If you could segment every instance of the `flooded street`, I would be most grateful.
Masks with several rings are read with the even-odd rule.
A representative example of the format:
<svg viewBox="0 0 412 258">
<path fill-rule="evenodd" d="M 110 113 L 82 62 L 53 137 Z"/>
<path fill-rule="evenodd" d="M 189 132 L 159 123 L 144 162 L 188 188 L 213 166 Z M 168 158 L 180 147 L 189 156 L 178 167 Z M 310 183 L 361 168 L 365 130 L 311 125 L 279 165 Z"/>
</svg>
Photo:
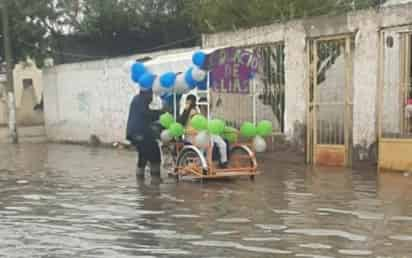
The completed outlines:
<svg viewBox="0 0 412 258">
<path fill-rule="evenodd" d="M 264 175 L 258 177 L 255 182 L 244 180 L 208 182 L 204 184 L 185 182 L 176 183 L 171 179 L 160 185 L 151 184 L 149 179 L 144 182 L 137 182 L 135 175 L 135 153 L 126 151 L 59 145 L 0 145 L 0 257 L 228 257 L 306 257 L 310 258 L 337 257 L 389 257 L 400 258 L 412 256 L 412 176 L 394 173 L 385 173 L 377 176 L 374 169 L 351 170 L 329 169 L 313 169 L 297 164 L 266 161 L 263 167 Z"/>
</svg>

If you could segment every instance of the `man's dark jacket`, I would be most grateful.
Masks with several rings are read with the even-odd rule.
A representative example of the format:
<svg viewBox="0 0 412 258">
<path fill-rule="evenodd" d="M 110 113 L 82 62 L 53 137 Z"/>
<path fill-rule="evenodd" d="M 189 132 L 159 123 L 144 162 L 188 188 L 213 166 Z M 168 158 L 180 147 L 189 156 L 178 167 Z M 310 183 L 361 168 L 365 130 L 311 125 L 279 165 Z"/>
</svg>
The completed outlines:
<svg viewBox="0 0 412 258">
<path fill-rule="evenodd" d="M 141 93 L 133 98 L 130 108 L 128 120 L 127 125 L 126 139 L 132 143 L 135 143 L 142 140 L 144 138 L 148 139 L 154 137 L 152 129 L 153 122 L 159 119 L 160 112 L 156 111 L 152 111 L 148 108 L 151 101 L 151 95 L 148 93 Z"/>
</svg>

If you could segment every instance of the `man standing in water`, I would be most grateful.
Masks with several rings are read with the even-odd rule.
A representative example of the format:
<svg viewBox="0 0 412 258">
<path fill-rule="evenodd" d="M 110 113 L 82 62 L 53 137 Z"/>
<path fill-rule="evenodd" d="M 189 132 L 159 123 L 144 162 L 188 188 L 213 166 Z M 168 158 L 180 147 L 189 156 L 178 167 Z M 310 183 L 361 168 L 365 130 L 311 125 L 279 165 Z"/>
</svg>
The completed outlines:
<svg viewBox="0 0 412 258">
<path fill-rule="evenodd" d="M 137 147 L 136 148 L 138 154 L 137 177 L 144 178 L 145 174 L 145 169 L 148 162 L 150 162 L 150 170 L 152 178 L 160 179 L 161 175 L 161 156 L 160 149 L 155 137 L 155 134 L 152 129 L 153 123 L 159 119 L 160 113 L 159 111 L 150 110 L 149 106 L 153 98 L 153 94 L 151 90 L 146 91 L 140 91 L 140 93 L 134 97 L 130 106 L 130 109 L 127 126 L 127 140 Z"/>
</svg>

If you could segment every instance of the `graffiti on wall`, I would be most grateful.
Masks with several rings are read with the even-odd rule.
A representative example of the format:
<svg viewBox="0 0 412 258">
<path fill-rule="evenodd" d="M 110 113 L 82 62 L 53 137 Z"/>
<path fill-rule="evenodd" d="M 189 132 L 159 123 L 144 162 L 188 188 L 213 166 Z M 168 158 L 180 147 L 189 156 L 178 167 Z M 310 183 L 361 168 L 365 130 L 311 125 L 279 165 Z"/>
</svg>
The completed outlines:
<svg viewBox="0 0 412 258">
<path fill-rule="evenodd" d="M 211 71 L 210 74 L 210 84 L 213 91 L 218 92 L 231 93 L 246 94 L 250 93 L 250 81 L 254 76 L 258 69 L 259 63 L 258 53 L 254 49 L 236 48 L 231 47 L 231 48 L 220 49 L 210 54 L 207 59 L 206 68 Z"/>
</svg>

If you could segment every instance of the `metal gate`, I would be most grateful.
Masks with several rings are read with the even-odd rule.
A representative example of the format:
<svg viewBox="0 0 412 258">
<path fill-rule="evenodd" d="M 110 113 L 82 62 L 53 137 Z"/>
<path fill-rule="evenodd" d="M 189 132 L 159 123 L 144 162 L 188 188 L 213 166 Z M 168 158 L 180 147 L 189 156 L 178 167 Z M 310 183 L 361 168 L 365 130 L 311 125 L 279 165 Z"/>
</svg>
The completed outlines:
<svg viewBox="0 0 412 258">
<path fill-rule="evenodd" d="M 412 63 L 412 25 L 388 28 L 381 31 L 380 35 L 379 94 L 379 169 L 382 171 L 387 170 L 391 170 L 404 172 L 412 170 Z"/>
<path fill-rule="evenodd" d="M 308 105 L 308 150 L 308 162 L 318 165 L 331 166 L 346 166 L 351 164 L 351 151 L 352 118 L 352 38 L 349 36 L 341 36 L 337 37 L 325 38 L 311 40 L 308 61 L 310 69 L 309 87 L 307 91 Z"/>
</svg>

